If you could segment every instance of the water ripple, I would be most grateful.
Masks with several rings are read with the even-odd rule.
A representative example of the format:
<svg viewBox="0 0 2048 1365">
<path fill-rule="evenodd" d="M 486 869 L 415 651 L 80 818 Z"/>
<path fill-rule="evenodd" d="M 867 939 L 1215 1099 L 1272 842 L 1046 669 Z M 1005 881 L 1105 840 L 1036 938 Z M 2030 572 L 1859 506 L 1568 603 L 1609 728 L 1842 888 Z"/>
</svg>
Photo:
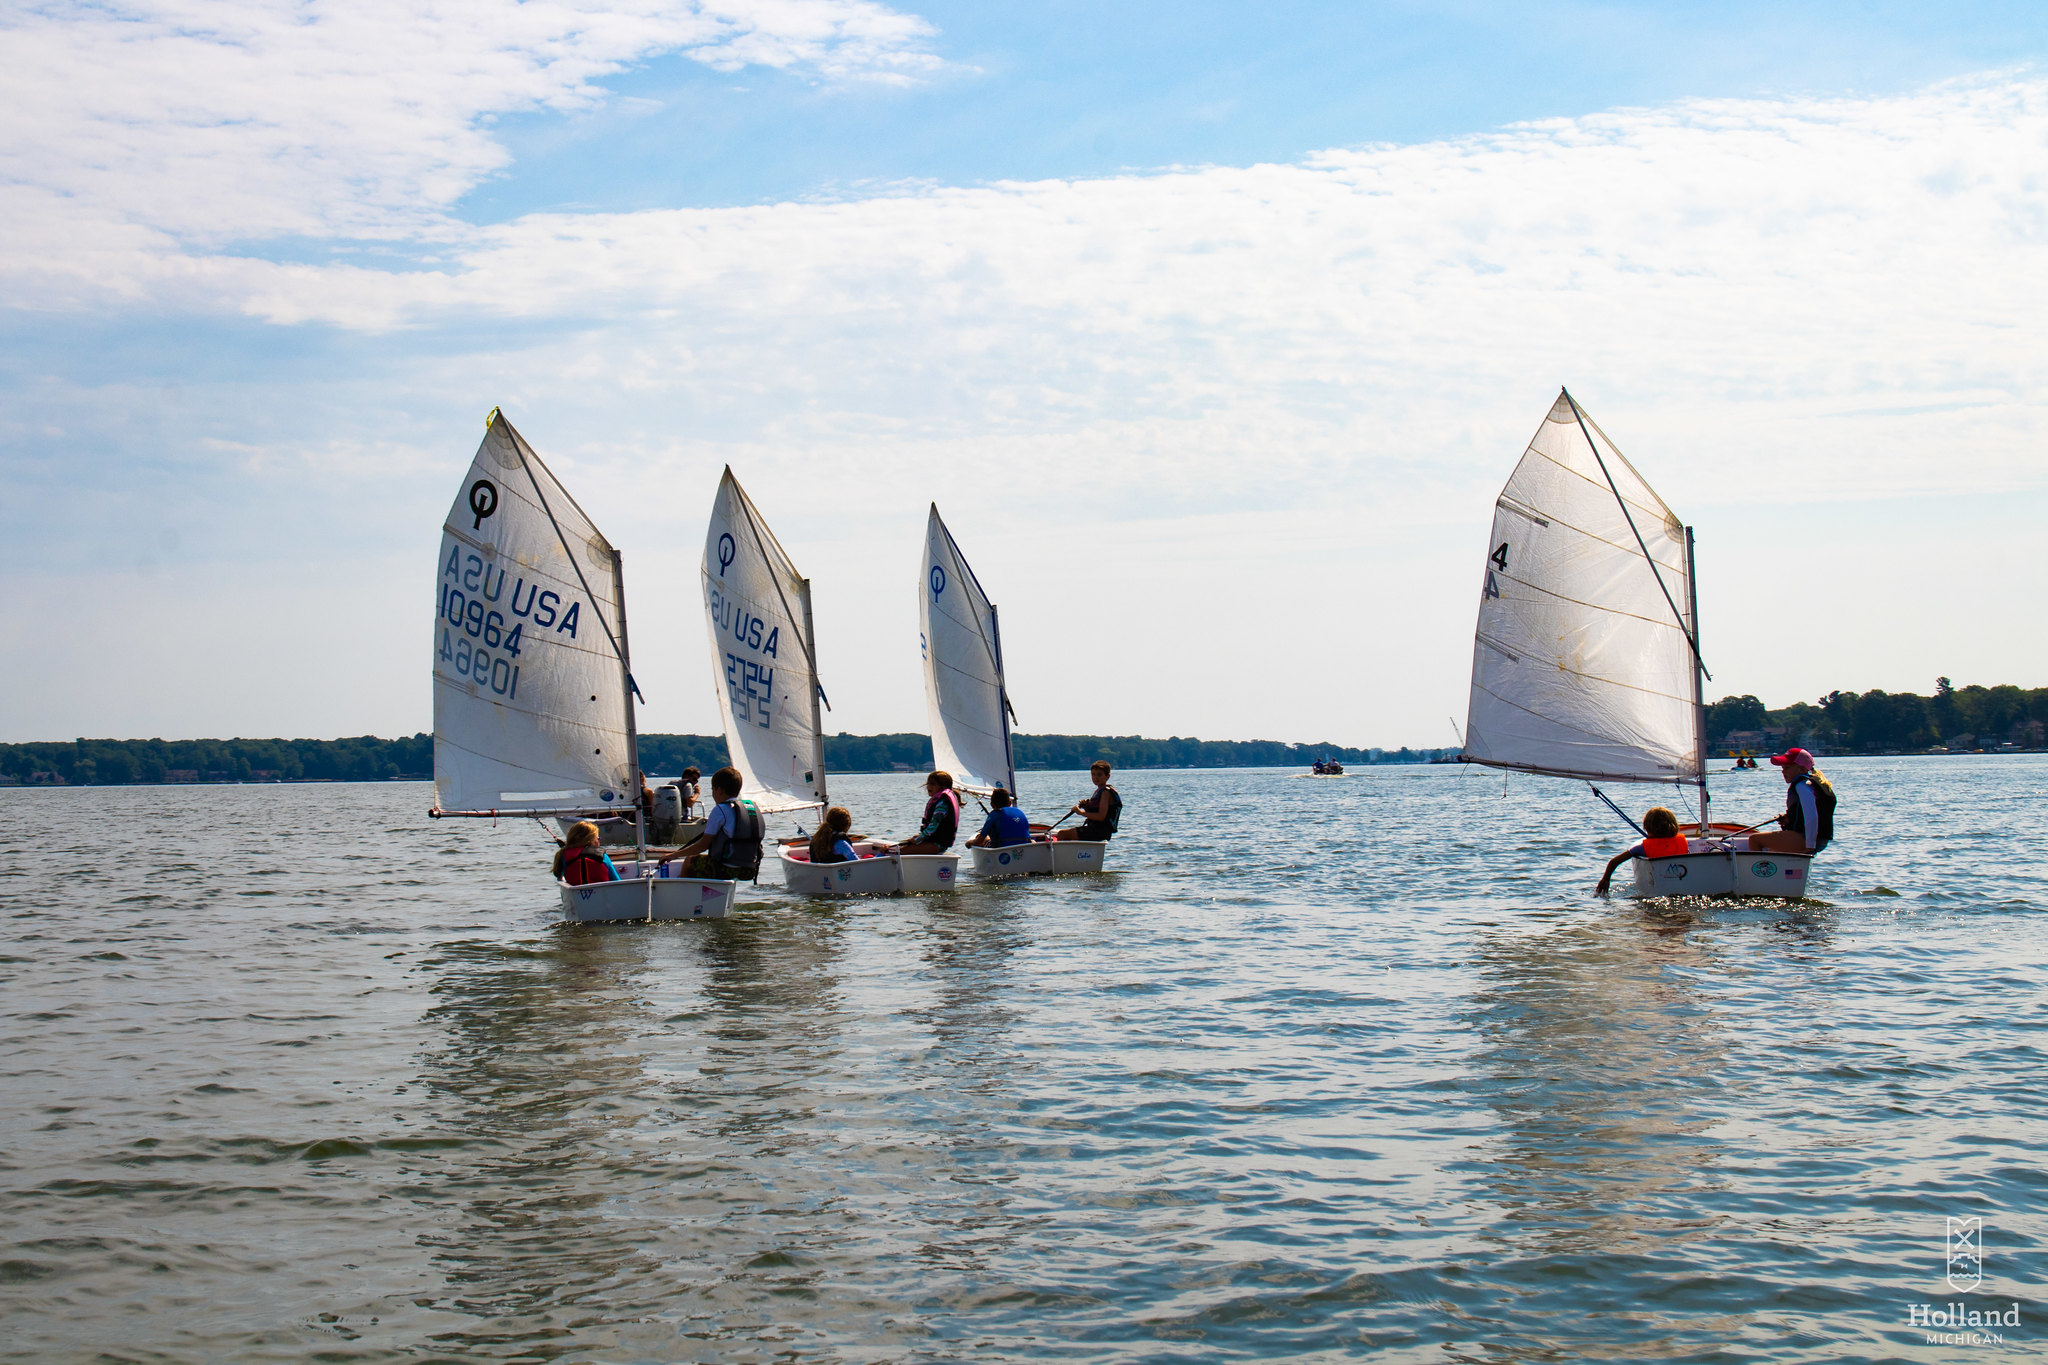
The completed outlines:
<svg viewBox="0 0 2048 1365">
<path fill-rule="evenodd" d="M 2048 1168 L 2042 1159 L 2048 887 L 2048 761 L 1833 760 L 1846 830 L 1807 903 L 1601 902 L 1588 889 L 1621 826 L 1569 785 L 1418 767 L 1311 784 L 1281 773 L 1130 773 L 1119 779 L 1131 809 L 1112 876 L 965 887 L 945 897 L 837 904 L 748 889 L 735 919 L 709 924 L 566 926 L 553 922 L 545 843 L 529 823 L 427 822 L 416 785 L 0 791 L 0 1041 L 4 1041 L 0 1288 L 10 1359 L 158 1361 L 825 1361 L 1351 1359 L 1407 1361 L 1953 1359 L 1907 1323 L 1908 1304 L 1965 1299 L 2022 1315 L 1972 1360 L 2038 1353 Z M 918 804 L 914 778 L 836 779 L 864 827 L 908 826 Z M 1984 1218 L 1985 1284 L 1970 1296 L 1944 1284 L 1946 1218 Z M 1761 816 L 1778 794 L 1766 774 L 1727 779 L 1722 807 Z M 1077 778 L 1027 773 L 1026 805 L 1062 806 Z"/>
</svg>

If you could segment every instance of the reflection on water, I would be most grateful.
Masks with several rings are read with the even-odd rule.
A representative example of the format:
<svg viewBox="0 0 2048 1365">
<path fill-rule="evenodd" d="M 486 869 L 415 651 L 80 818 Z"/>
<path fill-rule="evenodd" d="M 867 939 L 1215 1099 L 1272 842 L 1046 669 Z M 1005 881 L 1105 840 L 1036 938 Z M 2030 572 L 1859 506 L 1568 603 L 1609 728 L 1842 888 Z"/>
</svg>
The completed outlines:
<svg viewBox="0 0 2048 1365">
<path fill-rule="evenodd" d="M 1481 1040 L 1472 1061 L 1486 1080 L 1479 1091 L 1502 1120 L 1488 1179 L 1500 1216 L 1484 1237 L 1513 1256 L 1662 1254 L 1710 1232 L 1717 1220 L 1698 1211 L 1712 1205 L 1719 1145 L 1708 1133 L 1715 1119 L 1695 1106 L 1699 1097 L 1717 1092 L 1727 1065 L 1712 1007 L 1690 984 L 1694 974 L 1713 970 L 1714 940 L 1633 908 L 1598 917 L 1576 917 L 1547 931 L 1491 933 L 1480 940 L 1477 962 L 1482 982 L 1467 1013 Z"/>
<path fill-rule="evenodd" d="M 635 1051 L 630 966 L 615 944 L 570 930 L 550 949 L 512 949 L 476 942 L 447 943 L 421 965 L 436 981 L 425 1021 L 446 1039 L 426 1055 L 421 1075 L 438 1129 L 459 1136 L 466 1162 L 448 1161 L 430 1184 L 402 1192 L 432 1214 L 417 1240 L 445 1281 L 443 1293 L 413 1306 L 461 1314 L 473 1321 L 431 1335 L 436 1342 L 550 1358 L 571 1346 L 563 1325 L 578 1314 L 614 1304 L 659 1268 L 638 1246 L 634 1231 L 605 1215 L 606 1189 L 594 1165 L 617 1146 L 623 1106 L 639 1101 L 645 1083 Z"/>
<path fill-rule="evenodd" d="M 1457 1360 L 1918 1358 L 1928 1349 L 1902 1326 L 1901 1303 L 1938 1297 L 1943 1217 L 1984 1216 L 1993 1291 L 2034 1322 L 2048 1229 L 2041 1206 L 2048 870 L 2048 762 L 1830 764 L 1857 817 L 1803 905 L 1597 901 L 1589 887 L 1616 831 L 1569 786 L 1412 768 L 1315 783 L 1276 773 L 1120 773 L 1128 810 L 1117 875 L 962 888 L 939 898 L 829 903 L 762 887 L 716 924 L 559 926 L 531 828 L 421 820 L 422 787 L 254 788 L 163 790 L 0 791 L 0 1237 L 0 1298 L 11 1359 L 207 1361 L 903 1361 L 1319 1359 Z M 915 776 L 835 779 L 859 810 L 916 812 Z M 1935 790 L 1950 807 L 1999 811 L 1997 831 L 1939 830 L 1924 818 Z M 1025 804 L 1057 810 L 1083 778 L 1025 774 Z"/>
</svg>

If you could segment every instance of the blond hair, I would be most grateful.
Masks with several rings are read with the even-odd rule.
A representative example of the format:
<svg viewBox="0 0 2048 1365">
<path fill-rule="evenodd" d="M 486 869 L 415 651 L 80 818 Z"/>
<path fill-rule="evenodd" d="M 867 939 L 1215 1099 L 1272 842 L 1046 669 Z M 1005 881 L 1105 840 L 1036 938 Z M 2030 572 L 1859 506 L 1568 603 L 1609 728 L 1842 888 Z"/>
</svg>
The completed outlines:
<svg viewBox="0 0 2048 1365">
<path fill-rule="evenodd" d="M 600 833 L 597 825 L 589 821 L 578 821 L 572 825 L 567 832 L 564 843 L 554 856 L 553 865 L 553 875 L 560 878 L 563 874 L 568 854 L 572 851 L 581 848 L 596 848 L 600 842 Z"/>
</svg>

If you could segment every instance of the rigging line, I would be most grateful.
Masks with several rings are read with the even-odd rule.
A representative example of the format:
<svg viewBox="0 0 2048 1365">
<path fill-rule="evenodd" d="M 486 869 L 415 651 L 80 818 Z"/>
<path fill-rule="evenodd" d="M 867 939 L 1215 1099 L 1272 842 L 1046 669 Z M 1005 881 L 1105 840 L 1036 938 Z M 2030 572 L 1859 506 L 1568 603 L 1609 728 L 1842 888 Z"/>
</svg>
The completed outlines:
<svg viewBox="0 0 2048 1365">
<path fill-rule="evenodd" d="M 1587 427 L 1585 419 L 1576 402 L 1565 389 L 1564 395 L 1572 407 L 1577 421 L 1595 459 L 1646 560 L 1694 655 L 1695 661 L 1701 672 L 1711 681 L 1711 675 L 1705 665 L 1692 630 L 1688 627 L 1650 553 L 1638 527 Z"/>
<path fill-rule="evenodd" d="M 1613 801 L 1589 781 L 1588 785 L 1593 794 L 1604 803 L 1629 825 L 1640 836 L 1647 837 L 1646 831 Z"/>
<path fill-rule="evenodd" d="M 626 674 L 627 685 L 634 695 L 646 702 L 630 672 L 630 665 L 610 624 L 598 608 L 599 599 L 589 586 L 580 562 L 568 543 L 534 473 L 533 464 L 538 462 L 538 456 L 501 414 L 499 418 L 522 450 L 521 464 L 571 566 L 575 571 L 580 585 L 591 602 L 610 643 Z"/>
<path fill-rule="evenodd" d="M 757 550 L 772 572 L 775 564 L 766 551 L 758 524 L 754 516 L 751 501 L 737 481 L 733 479 L 734 488 L 739 495 L 740 506 L 755 540 Z M 811 672 L 812 684 L 822 698 L 825 692 L 817 676 L 817 667 L 812 643 L 805 635 L 799 635 Z M 786 618 L 801 631 L 801 620 L 791 609 L 781 583 L 779 574 L 770 572 Z M 729 467 L 726 476 L 731 477 Z M 790 566 L 794 573 L 793 561 Z"/>
</svg>

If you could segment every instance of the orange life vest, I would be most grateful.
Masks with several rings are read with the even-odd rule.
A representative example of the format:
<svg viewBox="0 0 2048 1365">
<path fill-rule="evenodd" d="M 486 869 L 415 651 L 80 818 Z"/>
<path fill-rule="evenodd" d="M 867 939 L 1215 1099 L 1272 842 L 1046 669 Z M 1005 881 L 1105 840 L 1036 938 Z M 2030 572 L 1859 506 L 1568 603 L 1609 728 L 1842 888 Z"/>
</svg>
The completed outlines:
<svg viewBox="0 0 2048 1365">
<path fill-rule="evenodd" d="M 1667 838 L 1647 837 L 1642 842 L 1643 856 L 1647 858 L 1656 858 L 1682 855 L 1689 852 L 1688 841 L 1682 836 L 1675 836 Z"/>
</svg>

